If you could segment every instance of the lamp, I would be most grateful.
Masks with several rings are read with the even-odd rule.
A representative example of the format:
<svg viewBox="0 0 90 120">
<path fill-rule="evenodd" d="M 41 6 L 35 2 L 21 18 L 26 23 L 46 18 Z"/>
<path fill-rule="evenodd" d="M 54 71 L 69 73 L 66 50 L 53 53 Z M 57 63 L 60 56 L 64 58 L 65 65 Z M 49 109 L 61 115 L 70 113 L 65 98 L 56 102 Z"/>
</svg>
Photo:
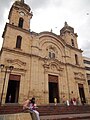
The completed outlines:
<svg viewBox="0 0 90 120">
<path fill-rule="evenodd" d="M 0 64 L 0 68 L 3 69 L 4 68 L 4 64 Z"/>
</svg>

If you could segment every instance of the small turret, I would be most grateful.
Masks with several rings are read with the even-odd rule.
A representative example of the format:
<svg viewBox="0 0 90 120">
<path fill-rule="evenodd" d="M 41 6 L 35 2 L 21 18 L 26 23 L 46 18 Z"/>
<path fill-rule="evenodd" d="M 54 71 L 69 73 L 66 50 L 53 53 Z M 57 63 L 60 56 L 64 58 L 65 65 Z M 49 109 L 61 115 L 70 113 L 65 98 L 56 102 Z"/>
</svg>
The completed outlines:
<svg viewBox="0 0 90 120">
<path fill-rule="evenodd" d="M 18 1 L 24 4 L 24 0 L 16 0 L 14 1 Z"/>
<path fill-rule="evenodd" d="M 78 48 L 77 42 L 77 38 L 79 36 L 75 33 L 74 32 L 74 28 L 68 25 L 66 21 L 65 20 L 64 26 L 60 31 L 60 36 L 64 39 L 67 44 L 73 47 Z"/>
<path fill-rule="evenodd" d="M 60 30 L 60 34 L 62 34 L 66 32 L 69 32 L 74 34 L 74 28 L 73 28 L 67 24 L 67 22 L 65 20 L 64 27 Z"/>
<path fill-rule="evenodd" d="M 24 0 L 21 0 L 22 3 L 24 3 Z"/>
</svg>

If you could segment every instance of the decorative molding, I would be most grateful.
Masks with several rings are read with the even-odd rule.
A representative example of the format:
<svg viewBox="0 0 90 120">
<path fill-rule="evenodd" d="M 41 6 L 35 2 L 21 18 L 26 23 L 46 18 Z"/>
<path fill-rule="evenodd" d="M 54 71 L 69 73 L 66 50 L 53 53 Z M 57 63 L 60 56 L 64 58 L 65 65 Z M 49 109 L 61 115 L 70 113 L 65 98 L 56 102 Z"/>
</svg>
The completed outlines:
<svg viewBox="0 0 90 120">
<path fill-rule="evenodd" d="M 74 72 L 74 77 L 75 79 L 84 80 L 85 82 L 86 78 L 85 80 L 85 75 L 82 73 L 80 72 L 76 73 L 78 72 Z"/>
<path fill-rule="evenodd" d="M 18 59 L 13 59 L 15 60 L 11 59 L 7 59 L 6 61 L 8 61 L 6 62 L 14 66 L 14 72 L 17 72 L 17 70 L 20 74 L 25 75 L 23 74 L 27 71 L 25 67 L 26 67 L 26 62 L 22 62 L 22 61 Z"/>
<path fill-rule="evenodd" d="M 7 62 L 12 64 L 16 64 L 15 63 L 22 66 L 26 66 L 26 62 L 23 62 L 18 59 L 13 59 L 15 60 L 9 59 L 7 59 Z"/>
<path fill-rule="evenodd" d="M 65 68 L 61 67 L 61 64 L 57 62 L 52 60 L 51 62 L 51 60 L 47 61 L 45 59 L 43 66 L 45 69 L 49 69 L 54 70 L 56 69 L 58 71 L 64 71 L 62 70 Z"/>
<path fill-rule="evenodd" d="M 26 72 L 26 70 L 18 68 L 13 69 L 16 71 L 19 71 Z"/>
</svg>

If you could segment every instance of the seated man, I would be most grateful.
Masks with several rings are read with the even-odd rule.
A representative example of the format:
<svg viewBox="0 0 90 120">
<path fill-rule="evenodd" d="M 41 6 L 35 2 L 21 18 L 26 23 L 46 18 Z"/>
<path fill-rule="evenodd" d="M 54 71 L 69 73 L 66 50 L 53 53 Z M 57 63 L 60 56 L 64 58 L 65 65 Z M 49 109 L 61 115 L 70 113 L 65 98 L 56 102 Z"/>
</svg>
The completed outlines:
<svg viewBox="0 0 90 120">
<path fill-rule="evenodd" d="M 31 111 L 33 111 L 36 115 L 36 120 L 40 120 L 39 113 L 36 109 L 37 107 L 35 103 L 35 98 L 32 98 L 30 101 L 30 102 L 29 106 Z"/>
<path fill-rule="evenodd" d="M 30 99 L 32 100 L 27 99 L 24 101 L 23 106 L 23 110 L 29 110 L 29 111 L 31 114 L 33 120 L 40 120 L 39 113 L 37 110 L 34 110 L 37 108 L 35 102 L 35 98 Z"/>
<path fill-rule="evenodd" d="M 25 99 L 24 103 L 23 104 L 23 110 L 29 109 L 29 99 Z"/>
</svg>

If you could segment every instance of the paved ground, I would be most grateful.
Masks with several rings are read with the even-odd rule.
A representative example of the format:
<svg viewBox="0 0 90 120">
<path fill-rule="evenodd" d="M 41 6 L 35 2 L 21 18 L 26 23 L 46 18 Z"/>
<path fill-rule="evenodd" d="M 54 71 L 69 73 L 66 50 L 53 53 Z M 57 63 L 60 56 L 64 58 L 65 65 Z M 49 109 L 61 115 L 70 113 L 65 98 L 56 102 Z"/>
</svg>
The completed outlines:
<svg viewBox="0 0 90 120">
<path fill-rule="evenodd" d="M 84 113 L 84 114 L 66 114 L 66 115 L 51 115 L 51 116 L 50 115 L 49 116 L 40 116 L 41 120 L 54 120 L 54 119 L 62 119 L 62 120 L 72 119 L 73 120 L 74 119 L 74 120 L 81 120 L 81 118 L 83 118 L 84 117 L 84 119 L 82 119 L 82 120 L 90 120 L 90 118 L 87 118 L 90 117 L 90 113 Z M 76 116 L 77 118 L 75 118 Z M 86 117 L 86 118 L 85 118 Z"/>
<path fill-rule="evenodd" d="M 44 116 L 40 116 L 40 120 L 90 120 L 90 113 L 85 113 L 83 114 L 73 114 L 59 115 L 52 115 Z M 3 114 L 5 115 L 0 115 L 0 120 L 32 120 L 30 114 L 31 113 L 20 113 L 16 114 L 5 114 L 7 115 Z"/>
</svg>

